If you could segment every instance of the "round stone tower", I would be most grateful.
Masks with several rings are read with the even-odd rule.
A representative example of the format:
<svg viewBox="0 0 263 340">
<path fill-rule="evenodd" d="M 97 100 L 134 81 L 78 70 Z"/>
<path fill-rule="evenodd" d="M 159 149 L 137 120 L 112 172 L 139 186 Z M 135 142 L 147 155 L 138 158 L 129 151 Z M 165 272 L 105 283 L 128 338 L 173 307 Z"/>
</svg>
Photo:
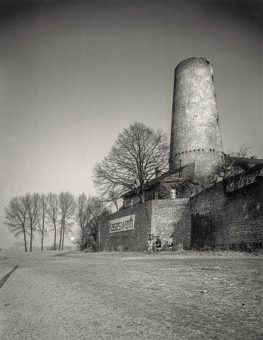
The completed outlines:
<svg viewBox="0 0 263 340">
<path fill-rule="evenodd" d="M 172 123 L 170 149 L 170 172 L 175 172 L 175 170 L 190 163 L 195 162 L 195 179 L 201 183 L 206 183 L 208 178 L 212 173 L 216 166 L 223 161 L 223 155 L 222 142 L 219 124 L 219 116 L 217 106 L 215 88 L 213 74 L 213 69 L 210 61 L 205 58 L 189 58 L 178 64 L 175 70 L 172 117 Z"/>
</svg>

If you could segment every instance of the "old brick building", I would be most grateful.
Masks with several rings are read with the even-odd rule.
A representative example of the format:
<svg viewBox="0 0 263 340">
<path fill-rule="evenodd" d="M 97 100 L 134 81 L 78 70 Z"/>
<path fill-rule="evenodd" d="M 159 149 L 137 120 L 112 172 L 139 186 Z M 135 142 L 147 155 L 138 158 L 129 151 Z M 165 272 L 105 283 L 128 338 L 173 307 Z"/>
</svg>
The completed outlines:
<svg viewBox="0 0 263 340">
<path fill-rule="evenodd" d="M 199 248 L 206 247 L 237 248 L 262 247 L 263 237 L 263 160 L 252 158 L 231 157 L 223 153 L 216 99 L 213 70 L 210 62 L 204 58 L 191 58 L 181 62 L 175 69 L 175 77 L 173 101 L 170 152 L 169 171 L 164 174 L 156 174 L 156 178 L 149 182 L 145 191 L 145 203 L 140 203 L 138 197 L 132 192 L 127 192 L 123 197 L 123 206 L 121 210 L 100 221 L 98 233 L 98 249 L 103 250 L 147 250 L 149 239 L 160 238 L 162 242 L 162 247 L 167 249 L 167 242 L 173 234 L 175 249 L 179 244 L 186 248 Z M 214 185 L 211 184 L 211 177 L 214 177 L 218 169 L 217 177 Z M 224 169 L 224 174 L 220 175 L 220 169 Z"/>
</svg>

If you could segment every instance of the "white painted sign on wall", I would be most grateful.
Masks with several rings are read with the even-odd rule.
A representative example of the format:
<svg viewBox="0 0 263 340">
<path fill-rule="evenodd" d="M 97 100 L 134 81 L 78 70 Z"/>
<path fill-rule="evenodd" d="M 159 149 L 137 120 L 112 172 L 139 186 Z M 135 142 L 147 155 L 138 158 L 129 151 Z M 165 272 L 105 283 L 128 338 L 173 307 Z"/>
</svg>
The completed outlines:
<svg viewBox="0 0 263 340">
<path fill-rule="evenodd" d="M 109 233 L 113 233 L 123 231 L 132 230 L 134 229 L 135 215 L 130 215 L 109 221 Z"/>
</svg>

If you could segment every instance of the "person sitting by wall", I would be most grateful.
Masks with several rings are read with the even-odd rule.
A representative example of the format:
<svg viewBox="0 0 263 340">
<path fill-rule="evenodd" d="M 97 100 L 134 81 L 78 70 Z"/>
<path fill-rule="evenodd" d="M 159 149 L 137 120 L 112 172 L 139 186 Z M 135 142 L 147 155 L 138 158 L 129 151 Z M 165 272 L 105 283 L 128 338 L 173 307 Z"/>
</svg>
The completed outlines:
<svg viewBox="0 0 263 340">
<path fill-rule="evenodd" d="M 154 251 L 155 246 L 154 237 L 152 234 L 149 234 L 148 245 L 148 251 Z"/>
<path fill-rule="evenodd" d="M 175 236 L 171 235 L 168 241 L 168 249 L 171 250 L 173 249 L 174 237 Z"/>
<path fill-rule="evenodd" d="M 160 236 L 158 236 L 155 243 L 156 250 L 159 251 L 161 250 L 161 239 L 158 237 Z"/>
</svg>

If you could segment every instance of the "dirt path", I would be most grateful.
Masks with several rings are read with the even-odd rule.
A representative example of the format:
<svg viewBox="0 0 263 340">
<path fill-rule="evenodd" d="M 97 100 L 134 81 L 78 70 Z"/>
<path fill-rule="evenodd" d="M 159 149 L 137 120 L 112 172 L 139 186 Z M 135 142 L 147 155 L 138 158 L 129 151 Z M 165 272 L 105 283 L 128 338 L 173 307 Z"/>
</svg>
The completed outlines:
<svg viewBox="0 0 263 340">
<path fill-rule="evenodd" d="M 19 266 L 2 287 L 0 294 L 0 339 L 7 339 L 166 339 L 262 339 L 263 335 L 261 322 L 262 314 L 262 293 L 263 281 L 262 258 L 252 257 L 184 257 L 159 255 L 91 254 L 69 254 L 62 257 L 26 257 L 22 260 L 17 259 Z M 16 260 L 6 260 L 6 264 L 16 265 Z"/>
</svg>

